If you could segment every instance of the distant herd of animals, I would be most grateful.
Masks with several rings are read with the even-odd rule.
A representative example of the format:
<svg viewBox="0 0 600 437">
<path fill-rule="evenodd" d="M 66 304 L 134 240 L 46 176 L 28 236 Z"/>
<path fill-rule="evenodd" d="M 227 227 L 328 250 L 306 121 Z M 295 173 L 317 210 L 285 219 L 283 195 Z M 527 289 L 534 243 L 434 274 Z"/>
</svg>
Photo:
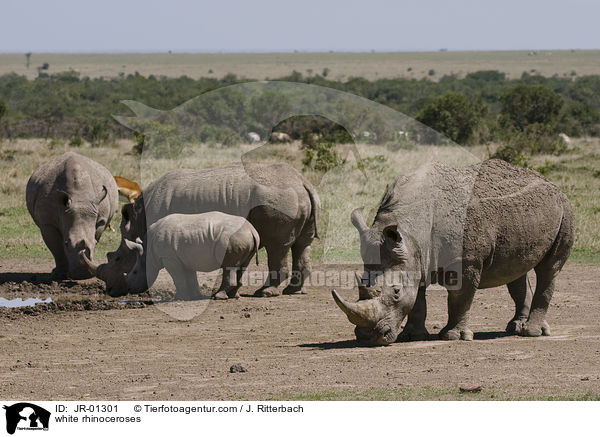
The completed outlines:
<svg viewBox="0 0 600 437">
<path fill-rule="evenodd" d="M 95 160 L 70 152 L 47 161 L 32 174 L 26 188 L 26 205 L 56 263 L 52 273 L 54 280 L 97 278 L 105 282 L 107 295 L 118 296 L 149 290 L 162 267 L 171 275 L 176 289 L 175 299 L 195 299 L 201 296 L 195 272 L 223 269 L 222 284 L 214 293 L 214 299 L 238 298 L 242 275 L 260 247 L 266 248 L 269 274 L 266 281 L 254 294 L 260 297 L 305 293 L 305 282 L 310 274 L 310 247 L 318 232 L 321 203 L 316 188 L 298 171 L 287 163 L 232 165 L 209 169 L 180 169 L 169 172 L 142 189 L 135 182 L 116 176 Z M 448 289 L 448 323 L 439 333 L 439 338 L 470 340 L 474 338 L 468 324 L 469 312 L 476 290 L 506 285 L 515 304 L 515 313 L 505 329 L 510 333 L 526 336 L 550 335 L 546 315 L 558 274 L 570 255 L 575 236 L 574 216 L 569 200 L 558 188 L 536 172 L 493 159 L 469 167 L 453 168 L 434 162 L 389 184 L 372 223 L 367 225 L 359 208 L 349 218 L 359 233 L 364 272 L 357 276 L 359 300 L 350 303 L 332 289 L 333 299 L 354 326 L 358 341 L 381 346 L 400 340 L 421 340 L 430 337 L 426 329 L 426 287 L 436 282 Z M 119 206 L 119 192 L 130 200 L 122 207 L 121 244 L 102 264 L 94 262 L 94 248 Z M 434 274 L 455 262 L 457 276 L 446 284 Z M 465 201 L 461 180 L 471 187 L 457 233 L 456 206 Z M 527 292 L 527 272 L 534 269 L 538 280 L 533 295 Z M 288 272 L 286 257 L 291 250 L 293 271 Z M 380 281 L 392 272 L 400 281 Z M 418 193 L 435 190 L 436 195 L 420 198 Z M 407 207 L 419 199 L 419 210 Z"/>
</svg>

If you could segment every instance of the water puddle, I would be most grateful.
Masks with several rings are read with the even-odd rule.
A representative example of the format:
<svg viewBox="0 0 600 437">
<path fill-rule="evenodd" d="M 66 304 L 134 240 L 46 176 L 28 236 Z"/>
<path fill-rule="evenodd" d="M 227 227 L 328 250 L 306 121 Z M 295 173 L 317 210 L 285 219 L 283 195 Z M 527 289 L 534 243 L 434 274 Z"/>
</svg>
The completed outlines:
<svg viewBox="0 0 600 437">
<path fill-rule="evenodd" d="M 49 297 L 45 300 L 38 298 L 28 298 L 24 300 L 21 298 L 16 298 L 10 300 L 0 296 L 0 307 L 11 308 L 32 307 L 39 303 L 51 303 L 52 299 Z"/>
</svg>

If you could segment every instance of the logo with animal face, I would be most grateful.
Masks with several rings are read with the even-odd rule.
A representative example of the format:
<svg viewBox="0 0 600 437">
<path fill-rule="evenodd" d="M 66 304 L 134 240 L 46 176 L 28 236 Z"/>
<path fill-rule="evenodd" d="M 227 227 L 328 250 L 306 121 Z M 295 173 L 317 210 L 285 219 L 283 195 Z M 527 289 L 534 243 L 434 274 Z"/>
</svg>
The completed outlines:
<svg viewBox="0 0 600 437">
<path fill-rule="evenodd" d="M 17 403 L 10 406 L 4 406 L 6 418 L 6 432 L 11 435 L 15 433 L 16 430 L 48 430 L 50 417 L 51 413 L 45 409 L 32 403 Z"/>
</svg>

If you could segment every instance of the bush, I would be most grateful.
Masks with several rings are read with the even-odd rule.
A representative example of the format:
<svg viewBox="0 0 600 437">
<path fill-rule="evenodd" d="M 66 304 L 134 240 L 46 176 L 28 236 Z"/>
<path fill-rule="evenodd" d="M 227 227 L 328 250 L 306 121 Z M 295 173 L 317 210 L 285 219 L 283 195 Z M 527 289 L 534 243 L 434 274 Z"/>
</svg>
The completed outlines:
<svg viewBox="0 0 600 437">
<path fill-rule="evenodd" d="M 563 139 L 559 137 L 551 126 L 537 123 L 528 126 L 521 132 L 516 132 L 507 138 L 508 145 L 521 152 L 533 155 L 540 154 L 551 154 L 558 155 L 566 151 L 567 146 Z"/>
<path fill-rule="evenodd" d="M 557 127 L 557 131 L 563 132 L 570 136 L 576 137 L 588 134 L 594 134 L 594 127 L 600 123 L 600 113 L 590 105 L 582 102 L 570 102 L 563 110 Z"/>
<path fill-rule="evenodd" d="M 543 86 L 536 86 L 518 85 L 503 94 L 500 99 L 502 106 L 500 114 L 500 123 L 502 127 L 509 128 L 514 128 L 523 131 L 528 125 L 535 124 L 543 124 L 551 126 L 555 126 L 560 112 L 563 105 L 563 98 L 550 89 Z"/>
<path fill-rule="evenodd" d="M 6 112 L 6 103 L 5 105 L 4 101 L 0 100 L 0 121 L 1 121 Z"/>
<path fill-rule="evenodd" d="M 502 159 L 510 163 L 524 167 L 529 167 L 528 156 L 540 154 L 551 154 L 558 155 L 565 152 L 567 148 L 567 144 L 556 134 L 551 126 L 537 123 L 528 126 L 522 131 L 514 131 L 506 136 L 504 143 L 490 158 L 495 158 Z M 540 167 L 539 171 L 543 174 L 544 168 Z"/>
<path fill-rule="evenodd" d="M 108 125 L 108 120 L 104 119 L 92 119 L 88 121 L 83 130 L 83 137 L 94 147 L 107 142 L 110 138 L 111 131 Z"/>
<path fill-rule="evenodd" d="M 527 168 L 529 165 L 527 157 L 520 151 L 510 146 L 504 145 L 497 149 L 495 153 L 490 156 L 490 159 L 500 159 L 512 164 Z"/>
<path fill-rule="evenodd" d="M 345 159 L 340 156 L 336 149 L 336 144 L 329 142 L 318 142 L 313 146 L 307 146 L 304 150 L 305 158 L 301 161 L 306 168 L 310 168 L 319 171 L 326 172 L 331 169 L 342 165 L 345 163 Z"/>
<path fill-rule="evenodd" d="M 506 78 L 506 74 L 498 71 L 499 70 L 482 70 L 476 72 L 468 73 L 465 78 L 468 80 L 480 81 L 489 82 L 503 82 Z"/>
<path fill-rule="evenodd" d="M 139 132 L 135 133 L 134 145 L 131 151 L 135 154 L 141 155 L 143 151 L 145 140 L 145 135 Z"/>
<path fill-rule="evenodd" d="M 75 137 L 70 140 L 69 145 L 71 147 L 81 147 L 83 143 L 83 141 L 81 137 Z"/>
<path fill-rule="evenodd" d="M 443 134 L 455 142 L 461 144 L 467 143 L 471 138 L 476 128 L 481 122 L 482 117 L 486 114 L 487 109 L 481 102 L 472 102 L 463 95 L 454 93 L 447 93 L 435 99 L 421 110 L 416 117 L 418 121 Z"/>
</svg>

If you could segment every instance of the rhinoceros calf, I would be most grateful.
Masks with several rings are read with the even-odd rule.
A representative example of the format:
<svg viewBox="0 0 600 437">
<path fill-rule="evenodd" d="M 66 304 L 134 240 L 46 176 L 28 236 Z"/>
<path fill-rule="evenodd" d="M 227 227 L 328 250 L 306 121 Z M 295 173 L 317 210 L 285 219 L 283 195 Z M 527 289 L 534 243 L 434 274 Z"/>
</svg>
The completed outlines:
<svg viewBox="0 0 600 437">
<path fill-rule="evenodd" d="M 137 253 L 136 263 L 129 273 L 122 278 L 123 284 L 119 288 L 122 294 L 143 292 L 153 285 L 160 270 L 164 267 L 172 277 L 176 287 L 176 299 L 199 299 L 201 295 L 196 275 L 197 271 L 208 272 L 223 268 L 223 277 L 221 285 L 213 297 L 217 299 L 238 298 L 242 276 L 252 257 L 258 250 L 260 243 L 258 232 L 245 218 L 217 212 L 209 212 L 200 214 L 172 214 L 157 221 L 148 228 L 144 243 L 125 240 L 126 245 Z M 96 266 L 90 264 L 90 269 L 95 270 Z"/>
<path fill-rule="evenodd" d="M 280 293 L 278 287 L 287 277 L 286 257 L 291 248 L 293 277 L 282 293 L 291 294 L 301 292 L 305 279 L 309 276 L 310 260 L 310 246 L 317 233 L 317 224 L 320 208 L 320 201 L 315 189 L 298 171 L 288 164 L 270 164 L 248 163 L 201 170 L 181 169 L 169 172 L 147 186 L 133 204 L 124 206 L 122 212 L 121 232 L 123 237 L 133 241 L 137 238 L 144 240 L 147 227 L 169 214 L 197 214 L 212 211 L 217 211 L 246 218 L 258 231 L 262 244 L 266 249 L 270 274 L 264 286 L 257 290 L 255 296 L 274 296 Z M 135 256 L 122 241 L 118 250 L 108 255 L 108 262 L 97 269 L 98 277 L 106 282 L 106 291 L 110 296 L 123 295 L 121 276 L 130 270 L 135 261 Z"/>
<path fill-rule="evenodd" d="M 476 289 L 495 287 L 506 284 L 516 307 L 515 316 L 508 322 L 507 332 L 529 336 L 550 335 L 545 317 L 555 286 L 556 277 L 569 256 L 575 239 L 574 215 L 568 199 L 558 188 L 534 171 L 513 166 L 501 160 L 490 160 L 475 166 L 457 169 L 437 164 L 429 165 L 395 181 L 387 190 L 371 227 L 367 226 L 359 210 L 353 212 L 352 221 L 360 235 L 365 274 L 359 281 L 359 302 L 345 302 L 334 290 L 333 295 L 336 302 L 356 327 L 355 332 L 358 339 L 377 344 L 388 344 L 397 340 L 404 317 L 409 316 L 400 339 L 422 339 L 428 336 L 425 326 L 426 309 L 425 290 L 429 284 L 437 282 L 448 290 L 448 322 L 440 333 L 440 338 L 471 340 L 474 336 L 468 325 L 468 316 Z M 537 277 L 536 289 L 532 299 L 527 294 L 527 271 L 535 270 Z M 381 286 L 374 287 L 378 279 L 392 278 Z"/>
<path fill-rule="evenodd" d="M 26 199 L 27 207 L 36 225 L 40 228 L 43 239 L 55 259 L 56 266 L 51 274 L 57 279 L 63 279 L 68 276 L 73 279 L 84 279 L 92 276 L 82 258 L 83 253 L 93 260 L 93 252 L 96 244 L 118 207 L 118 196 L 117 187 L 113 177 L 107 169 L 95 161 L 75 153 L 70 152 L 55 158 L 38 168 L 29 179 L 26 189 Z"/>
</svg>

